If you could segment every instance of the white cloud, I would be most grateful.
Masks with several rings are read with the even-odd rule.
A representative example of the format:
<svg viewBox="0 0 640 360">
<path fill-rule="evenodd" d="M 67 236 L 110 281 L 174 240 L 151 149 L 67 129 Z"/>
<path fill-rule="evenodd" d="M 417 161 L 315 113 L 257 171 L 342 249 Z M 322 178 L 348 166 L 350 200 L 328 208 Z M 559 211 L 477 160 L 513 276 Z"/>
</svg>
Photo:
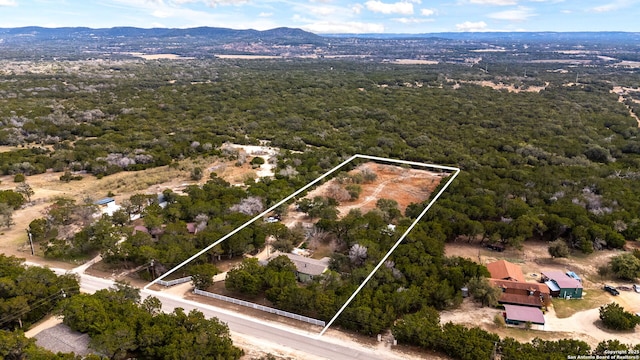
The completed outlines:
<svg viewBox="0 0 640 360">
<path fill-rule="evenodd" d="M 454 25 L 456 26 L 457 31 L 469 32 L 473 32 L 486 30 L 487 25 L 484 21 L 474 22 L 466 21 L 466 22 L 459 24 Z"/>
<path fill-rule="evenodd" d="M 308 24 L 301 27 L 303 29 L 315 33 L 380 33 L 384 32 L 384 26 L 380 24 L 355 22 L 315 22 L 317 23 Z"/>
<path fill-rule="evenodd" d="M 354 4 L 351 9 L 354 14 L 360 14 L 364 6 L 360 4 Z"/>
<path fill-rule="evenodd" d="M 152 12 L 152 16 L 159 18 L 169 18 L 173 16 L 174 14 L 174 12 L 170 9 L 165 8 L 163 9 L 158 9 Z"/>
<path fill-rule="evenodd" d="M 135 24 L 140 27 L 148 27 L 159 22 L 163 23 L 165 27 L 186 28 L 204 26 L 224 27 L 238 29 L 249 29 L 264 30 L 282 26 L 280 23 L 275 23 L 271 18 L 259 17 L 255 15 L 251 16 L 245 16 L 238 14 L 231 15 L 227 12 L 221 10 L 219 11 L 193 9 L 188 6 L 180 6 L 173 0 L 110 0 L 113 7 L 123 13 L 128 10 L 134 10 L 144 13 L 141 17 Z M 206 4 L 209 3 L 201 0 L 196 0 L 195 3 L 201 3 Z M 120 26 L 130 23 L 124 23 Z"/>
<path fill-rule="evenodd" d="M 411 17 L 412 18 L 403 17 L 401 18 L 396 18 L 392 19 L 392 20 L 405 24 L 415 24 L 420 23 L 431 22 L 434 20 L 432 19 L 417 18 Z"/>
<path fill-rule="evenodd" d="M 594 7 L 590 9 L 593 13 L 594 12 L 600 13 L 613 11 L 629 7 L 634 4 L 638 2 L 639 1 L 629 0 L 617 0 L 610 2 L 610 3 L 599 6 Z"/>
<path fill-rule="evenodd" d="M 241 5 L 245 4 L 249 2 L 248 0 L 206 0 L 206 4 L 211 7 L 216 7 L 219 5 Z"/>
<path fill-rule="evenodd" d="M 249 2 L 249 0 L 171 0 L 170 3 L 179 5 L 184 4 L 197 3 L 201 2 L 205 4 L 210 7 L 216 7 L 219 5 L 241 5 L 245 4 Z M 164 0 L 146 0 L 153 3 L 162 4 Z"/>
<path fill-rule="evenodd" d="M 616 8 L 615 4 L 611 3 L 611 4 L 602 5 L 600 6 L 594 7 L 591 9 L 593 12 L 597 12 L 599 13 L 612 11 L 616 9 Z"/>
<path fill-rule="evenodd" d="M 398 2 L 394 3 L 383 3 L 382 1 L 374 0 L 370 0 L 365 3 L 367 9 L 373 12 L 385 14 L 395 14 L 410 15 L 414 13 L 413 3 L 405 1 Z"/>
<path fill-rule="evenodd" d="M 319 16 L 327 16 L 331 15 L 335 13 L 337 9 L 335 7 L 325 6 L 314 6 L 309 8 L 309 12 L 314 15 Z"/>
<path fill-rule="evenodd" d="M 260 17 L 272 17 L 274 14 L 272 12 L 266 13 L 268 12 L 263 12 L 258 15 Z"/>
<path fill-rule="evenodd" d="M 490 5 L 502 6 L 515 5 L 517 4 L 517 0 L 470 0 L 471 4 Z"/>
<path fill-rule="evenodd" d="M 499 20 L 514 21 L 524 21 L 531 17 L 537 15 L 533 11 L 533 9 L 524 7 L 519 7 L 518 9 L 502 11 L 491 14 L 487 17 Z"/>
<path fill-rule="evenodd" d="M 430 16 L 435 14 L 435 10 L 424 8 L 426 9 L 421 9 L 421 15 L 426 16 Z"/>
<path fill-rule="evenodd" d="M 14 0 L 0 0 L 0 7 L 5 6 L 17 6 L 17 2 Z"/>
</svg>

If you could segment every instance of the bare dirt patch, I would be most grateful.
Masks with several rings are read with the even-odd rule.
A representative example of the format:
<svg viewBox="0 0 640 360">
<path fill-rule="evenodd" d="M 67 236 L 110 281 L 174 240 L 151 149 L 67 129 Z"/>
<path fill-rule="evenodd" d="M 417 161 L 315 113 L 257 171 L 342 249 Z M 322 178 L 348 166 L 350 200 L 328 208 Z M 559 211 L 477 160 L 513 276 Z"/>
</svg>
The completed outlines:
<svg viewBox="0 0 640 360">
<path fill-rule="evenodd" d="M 397 64 L 410 65 L 435 65 L 439 64 L 439 61 L 430 60 L 418 59 L 395 59 L 393 62 Z"/>
<path fill-rule="evenodd" d="M 0 253 L 26 258 L 30 261 L 40 263 L 46 263 L 52 266 L 64 268 L 71 268 L 74 264 L 50 261 L 32 255 L 27 244 L 27 235 L 26 231 L 31 221 L 44 216 L 48 207 L 54 202 L 57 197 L 70 197 L 80 204 L 86 197 L 95 200 L 107 196 L 109 192 L 114 193 L 117 204 L 137 193 L 154 194 L 160 193 L 167 188 L 180 193 L 186 186 L 194 184 L 202 184 L 209 180 L 210 173 L 214 172 L 220 177 L 233 184 L 242 184 L 247 178 L 256 178 L 256 171 L 248 162 L 237 166 L 236 162 L 217 158 L 208 159 L 188 160 L 183 161 L 177 166 L 166 166 L 133 172 L 124 171 L 99 179 L 92 175 L 86 174 L 81 174 L 82 180 L 65 183 L 59 180 L 62 173 L 49 171 L 42 174 L 27 176 L 26 181 L 34 191 L 31 201 L 22 208 L 14 212 L 13 219 L 15 224 L 9 228 L 0 228 Z M 13 176 L 1 176 L 0 181 L 0 190 L 14 190 L 18 184 L 13 182 Z M 204 170 L 202 180 L 195 181 L 190 178 L 190 171 L 195 167 L 200 167 Z M 36 244 L 36 255 L 38 250 Z"/>
<path fill-rule="evenodd" d="M 506 84 L 501 82 L 497 83 L 489 81 L 465 81 L 465 83 L 469 83 L 479 85 L 485 87 L 489 87 L 495 90 L 505 90 L 516 93 L 523 92 L 534 92 L 538 93 L 545 89 L 550 84 L 546 82 L 545 86 L 528 86 L 520 87 L 516 88 L 514 84 Z"/>
<path fill-rule="evenodd" d="M 425 201 L 440 183 L 443 174 L 417 169 L 405 168 L 398 166 L 380 164 L 369 162 L 359 166 L 354 170 L 350 172 L 351 174 L 368 170 L 374 172 L 377 176 L 375 181 L 361 185 L 362 189 L 362 193 L 357 200 L 344 202 L 338 208 L 342 216 L 346 215 L 352 209 L 359 208 L 364 213 L 373 209 L 376 207 L 376 201 L 381 198 L 396 200 L 400 210 L 403 214 L 408 205 Z M 326 193 L 326 189 L 331 182 L 322 186 Z"/>
<path fill-rule="evenodd" d="M 614 86 L 611 92 L 618 95 L 618 102 L 622 103 L 626 107 L 629 112 L 630 116 L 635 119 L 640 128 L 640 119 L 637 114 L 635 114 L 633 110 L 630 106 L 625 103 L 625 99 L 628 98 L 632 100 L 633 102 L 640 103 L 640 101 L 634 99 L 630 97 L 630 92 L 638 92 L 638 89 L 619 86 Z"/>
<path fill-rule="evenodd" d="M 359 184 L 363 190 L 357 200 L 351 201 L 342 201 L 338 207 L 339 217 L 347 215 L 351 209 L 358 209 L 365 213 L 375 208 L 378 199 L 383 198 L 397 201 L 399 209 L 403 214 L 409 204 L 426 201 L 446 174 L 411 168 L 367 162 L 348 173 L 352 175 L 368 169 L 376 174 L 376 180 L 367 183 Z M 286 226 L 291 227 L 298 223 L 305 224 L 313 223 L 303 212 L 297 211 L 294 203 L 282 220 Z M 337 183 L 337 179 L 333 179 L 308 192 L 305 198 L 313 198 L 317 196 L 327 196 L 329 188 Z"/>
<path fill-rule="evenodd" d="M 174 54 L 146 54 L 138 52 L 132 52 L 128 53 L 125 54 L 127 54 L 147 60 L 169 59 L 170 60 L 189 60 L 196 59 L 193 57 L 185 57 L 180 55 Z"/>
</svg>

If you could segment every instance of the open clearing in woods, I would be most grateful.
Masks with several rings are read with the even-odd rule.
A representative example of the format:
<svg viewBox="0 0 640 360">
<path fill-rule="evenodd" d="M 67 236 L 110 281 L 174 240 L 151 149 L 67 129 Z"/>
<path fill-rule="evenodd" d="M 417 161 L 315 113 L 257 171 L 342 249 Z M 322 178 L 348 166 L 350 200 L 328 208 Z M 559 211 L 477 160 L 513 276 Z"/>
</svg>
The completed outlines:
<svg viewBox="0 0 640 360">
<path fill-rule="evenodd" d="M 72 268 L 73 264 L 46 260 L 36 256 L 31 256 L 29 249 L 26 245 L 27 239 L 26 230 L 32 220 L 45 216 L 48 207 L 59 197 L 69 197 L 80 203 L 87 199 L 97 200 L 107 196 L 109 192 L 114 193 L 117 204 L 137 193 L 153 194 L 160 193 L 167 188 L 179 193 L 188 185 L 205 183 L 209 178 L 210 173 L 214 172 L 220 177 L 233 184 L 243 183 L 247 178 L 256 178 L 256 171 L 248 162 L 238 167 L 235 162 L 217 158 L 203 159 L 182 161 L 176 166 L 166 166 L 133 172 L 123 171 L 99 179 L 93 175 L 81 174 L 83 180 L 67 182 L 60 181 L 61 172 L 48 171 L 42 174 L 27 176 L 26 181 L 34 191 L 31 201 L 22 208 L 14 212 L 13 219 L 15 224 L 9 228 L 0 228 L 0 253 L 26 258 L 30 261 L 63 268 Z M 0 190 L 14 190 L 18 184 L 13 181 L 13 175 L 0 176 Z M 204 170 L 202 180 L 196 181 L 190 179 L 190 172 L 195 167 L 200 167 Z M 11 149 L 5 148 L 0 150 L 10 151 Z"/>
<path fill-rule="evenodd" d="M 406 207 L 413 203 L 420 203 L 426 201 L 441 182 L 443 175 L 448 177 L 449 173 L 440 173 L 422 169 L 408 168 L 396 165 L 383 164 L 372 162 L 367 162 L 350 171 L 349 176 L 364 171 L 370 171 L 376 174 L 375 180 L 367 183 L 358 184 L 362 189 L 360 196 L 354 200 L 341 202 L 338 206 L 339 217 L 344 217 L 353 209 L 358 209 L 365 213 L 376 208 L 376 201 L 381 198 L 395 200 L 398 204 L 399 210 L 404 214 Z M 312 222 L 303 213 L 295 211 L 295 204 L 292 204 L 283 222 L 290 228 L 299 222 Z M 337 183 L 337 179 L 332 179 L 308 192 L 305 198 L 312 198 L 316 196 L 327 196 L 330 187 Z"/>
</svg>

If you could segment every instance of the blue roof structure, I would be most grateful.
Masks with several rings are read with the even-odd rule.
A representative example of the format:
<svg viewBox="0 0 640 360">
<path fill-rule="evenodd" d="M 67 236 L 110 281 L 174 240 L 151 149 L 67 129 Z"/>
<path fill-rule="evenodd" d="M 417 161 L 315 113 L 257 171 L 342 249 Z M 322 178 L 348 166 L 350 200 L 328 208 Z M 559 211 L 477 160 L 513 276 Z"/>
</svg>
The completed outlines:
<svg viewBox="0 0 640 360">
<path fill-rule="evenodd" d="M 568 271 L 567 270 L 566 275 L 572 278 L 581 282 L 581 278 L 574 272 L 572 271 Z"/>
<path fill-rule="evenodd" d="M 106 198 L 105 198 L 98 200 L 93 203 L 96 205 L 105 205 L 111 202 L 112 202 L 116 200 L 113 198 L 108 197 Z"/>
<path fill-rule="evenodd" d="M 561 290 L 559 286 L 556 283 L 556 282 L 549 280 L 550 281 L 546 281 L 545 283 L 549 288 L 552 291 L 559 291 Z"/>
</svg>

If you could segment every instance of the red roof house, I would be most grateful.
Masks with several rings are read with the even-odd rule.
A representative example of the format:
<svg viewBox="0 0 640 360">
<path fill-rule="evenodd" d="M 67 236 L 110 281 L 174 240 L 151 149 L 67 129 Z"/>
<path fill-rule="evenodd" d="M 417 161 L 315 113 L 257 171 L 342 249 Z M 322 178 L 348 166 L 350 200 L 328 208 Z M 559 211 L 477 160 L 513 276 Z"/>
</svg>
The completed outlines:
<svg viewBox="0 0 640 360">
<path fill-rule="evenodd" d="M 504 260 L 500 260 L 486 265 L 486 266 L 491 275 L 491 278 L 496 279 L 517 281 L 521 282 L 525 282 L 525 279 L 521 269 L 519 266 Z"/>
</svg>

